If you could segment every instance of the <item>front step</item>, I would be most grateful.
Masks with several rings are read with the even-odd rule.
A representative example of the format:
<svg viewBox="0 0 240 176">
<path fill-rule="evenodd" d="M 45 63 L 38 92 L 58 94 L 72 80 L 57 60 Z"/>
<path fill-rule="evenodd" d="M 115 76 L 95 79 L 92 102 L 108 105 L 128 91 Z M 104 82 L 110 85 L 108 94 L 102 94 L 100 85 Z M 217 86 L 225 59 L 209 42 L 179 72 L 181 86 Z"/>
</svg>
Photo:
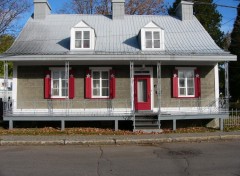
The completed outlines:
<svg viewBox="0 0 240 176">
<path fill-rule="evenodd" d="M 148 133 L 155 132 L 161 132 L 163 131 L 159 129 L 159 125 L 158 118 L 157 116 L 147 116 L 149 115 L 145 116 L 146 115 L 142 116 L 138 115 L 139 116 L 135 116 L 135 122 L 134 131 L 143 131 Z"/>
</svg>

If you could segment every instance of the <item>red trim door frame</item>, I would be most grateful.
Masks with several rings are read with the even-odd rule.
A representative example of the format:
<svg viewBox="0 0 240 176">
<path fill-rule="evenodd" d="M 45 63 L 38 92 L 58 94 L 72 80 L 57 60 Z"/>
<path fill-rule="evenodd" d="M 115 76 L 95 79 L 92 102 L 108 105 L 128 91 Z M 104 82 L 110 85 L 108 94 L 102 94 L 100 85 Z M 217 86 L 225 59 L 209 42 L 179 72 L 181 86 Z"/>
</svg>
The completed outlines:
<svg viewBox="0 0 240 176">
<path fill-rule="evenodd" d="M 135 75 L 134 78 L 134 96 L 135 110 L 151 110 L 151 92 L 150 75 Z"/>
</svg>

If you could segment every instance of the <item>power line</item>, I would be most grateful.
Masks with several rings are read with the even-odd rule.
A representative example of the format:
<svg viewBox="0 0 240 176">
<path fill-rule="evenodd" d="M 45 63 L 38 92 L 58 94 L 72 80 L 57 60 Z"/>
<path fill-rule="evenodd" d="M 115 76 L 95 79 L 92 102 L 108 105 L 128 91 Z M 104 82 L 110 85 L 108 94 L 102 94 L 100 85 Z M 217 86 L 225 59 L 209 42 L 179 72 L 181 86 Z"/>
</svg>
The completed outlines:
<svg viewBox="0 0 240 176">
<path fill-rule="evenodd" d="M 203 2 L 199 1 L 195 1 L 193 2 L 197 4 L 210 5 L 215 5 L 221 7 L 232 8 L 239 9 L 239 7 L 232 6 L 220 4 L 212 3 Z M 218 1 L 217 0 L 217 2 L 218 2 Z"/>
</svg>

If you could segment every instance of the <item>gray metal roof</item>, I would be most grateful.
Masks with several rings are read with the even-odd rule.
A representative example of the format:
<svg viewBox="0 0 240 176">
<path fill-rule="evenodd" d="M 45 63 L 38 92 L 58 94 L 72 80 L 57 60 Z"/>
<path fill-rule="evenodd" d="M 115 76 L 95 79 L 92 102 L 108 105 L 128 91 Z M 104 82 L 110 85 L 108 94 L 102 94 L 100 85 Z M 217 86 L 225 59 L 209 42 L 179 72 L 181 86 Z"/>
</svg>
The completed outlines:
<svg viewBox="0 0 240 176">
<path fill-rule="evenodd" d="M 220 49 L 195 17 L 191 20 L 182 21 L 174 17 L 169 16 L 143 15 L 125 15 L 124 20 L 112 20 L 111 16 L 95 15 L 79 15 L 66 14 L 62 15 L 58 14 L 54 14 L 47 16 L 46 20 L 35 20 L 30 18 L 13 45 L 5 54 L 20 55 L 70 55 L 81 54 L 81 52 L 76 52 L 70 51 L 70 29 L 83 20 L 94 29 L 96 34 L 96 38 L 95 51 L 84 54 L 115 54 L 164 55 L 227 55 L 229 54 Z M 137 36 L 138 36 L 140 29 L 152 21 L 159 26 L 165 31 L 165 51 L 160 52 L 152 51 L 145 52 L 141 51 Z"/>
</svg>

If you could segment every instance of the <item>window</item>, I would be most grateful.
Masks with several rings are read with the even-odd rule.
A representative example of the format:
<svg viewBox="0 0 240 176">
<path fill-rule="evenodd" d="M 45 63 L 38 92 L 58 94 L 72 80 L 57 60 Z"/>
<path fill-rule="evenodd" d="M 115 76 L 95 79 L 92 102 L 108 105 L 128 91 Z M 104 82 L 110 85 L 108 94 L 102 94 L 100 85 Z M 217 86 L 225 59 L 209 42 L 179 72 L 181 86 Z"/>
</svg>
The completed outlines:
<svg viewBox="0 0 240 176">
<path fill-rule="evenodd" d="M 145 34 L 146 44 L 146 48 L 160 48 L 160 32 L 158 31 L 146 31 Z"/>
<path fill-rule="evenodd" d="M 200 97 L 201 93 L 201 89 L 200 76 L 197 69 L 195 68 L 189 67 L 179 67 L 174 70 L 173 75 L 172 81 L 173 85 L 173 97 L 177 98 L 186 97 L 193 97 L 197 98 Z"/>
<path fill-rule="evenodd" d="M 71 29 L 71 36 L 70 45 L 70 49 L 74 51 L 85 51 L 94 50 L 95 38 L 95 33 L 94 29 L 85 22 L 83 21 L 81 21 L 73 27 Z"/>
<path fill-rule="evenodd" d="M 90 48 L 90 31 L 75 31 L 75 48 Z"/>
<path fill-rule="evenodd" d="M 68 78 L 65 77 L 65 71 L 64 69 L 62 70 L 54 70 L 52 71 L 52 75 L 51 92 L 52 98 L 64 98 L 68 96 Z"/>
<path fill-rule="evenodd" d="M 179 81 L 179 96 L 194 96 L 194 71 L 192 70 L 180 70 L 178 71 Z"/>
<path fill-rule="evenodd" d="M 140 35 L 141 46 L 141 50 L 146 51 L 161 51 L 165 50 L 164 37 L 164 29 L 163 29 L 155 23 L 154 22 L 150 22 L 142 28 L 140 32 L 141 36 Z"/>
<path fill-rule="evenodd" d="M 74 99 L 75 86 L 74 84 L 75 80 L 73 70 L 69 70 L 69 77 L 66 77 L 65 72 L 65 68 L 63 67 L 53 67 L 46 71 L 45 70 L 44 85 L 44 97 L 45 99 L 64 98 Z"/>
<path fill-rule="evenodd" d="M 109 67 L 105 67 L 101 68 L 102 67 L 96 68 L 98 67 L 93 67 L 86 71 L 85 82 L 85 98 L 89 99 L 96 98 L 105 98 L 114 99 L 116 95 L 116 86 L 115 71 L 113 70 Z"/>
<path fill-rule="evenodd" d="M 109 97 L 109 72 L 107 71 L 92 71 L 92 78 L 93 84 L 92 93 L 93 97 L 98 97 L 102 98 L 107 97 L 105 98 Z"/>
</svg>

